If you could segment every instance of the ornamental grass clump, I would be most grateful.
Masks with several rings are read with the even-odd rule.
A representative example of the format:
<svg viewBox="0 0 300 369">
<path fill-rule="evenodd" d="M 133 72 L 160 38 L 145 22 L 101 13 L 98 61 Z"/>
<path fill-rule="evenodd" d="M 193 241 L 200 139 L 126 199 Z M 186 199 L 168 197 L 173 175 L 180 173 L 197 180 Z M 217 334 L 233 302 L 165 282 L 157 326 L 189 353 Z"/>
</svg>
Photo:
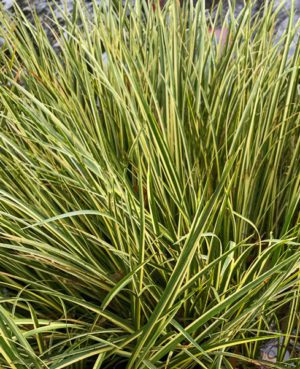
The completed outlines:
<svg viewBox="0 0 300 369">
<path fill-rule="evenodd" d="M 200 1 L 194 8 L 188 4 L 182 8 L 171 0 L 162 11 L 138 1 L 135 6 L 116 7 L 112 4 L 95 9 L 91 19 L 79 5 L 64 24 L 53 27 L 58 46 L 54 50 L 38 18 L 33 26 L 18 12 L 13 23 L 5 14 L 1 14 L 3 46 L 1 50 L 0 125 L 0 367 L 16 369 L 110 368 L 147 369 L 203 368 L 220 369 L 272 367 L 288 368 L 299 365 L 297 342 L 299 338 L 300 196 L 300 104 L 299 89 L 300 45 L 298 40 L 293 56 L 289 57 L 290 46 L 299 27 L 291 20 L 285 33 L 274 43 L 275 14 L 268 7 L 260 17 L 252 16 L 250 3 L 235 20 L 231 9 L 221 25 L 227 38 L 218 38 L 210 31 L 219 20 L 208 18 Z M 273 339 L 281 340 L 276 364 L 261 361 L 260 346 Z M 284 361 L 288 349 L 289 361 Z"/>
</svg>

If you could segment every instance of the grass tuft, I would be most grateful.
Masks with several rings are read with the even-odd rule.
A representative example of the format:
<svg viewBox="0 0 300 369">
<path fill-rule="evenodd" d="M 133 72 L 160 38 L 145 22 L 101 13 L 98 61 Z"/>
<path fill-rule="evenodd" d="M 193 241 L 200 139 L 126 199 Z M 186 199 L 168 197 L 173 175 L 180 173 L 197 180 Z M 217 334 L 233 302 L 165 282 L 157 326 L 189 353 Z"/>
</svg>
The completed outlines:
<svg viewBox="0 0 300 369">
<path fill-rule="evenodd" d="M 213 369 L 256 368 L 261 366 L 260 347 L 264 341 L 283 339 L 276 366 L 266 362 L 267 367 L 289 368 L 299 363 L 296 342 L 299 338 L 300 194 L 300 106 L 299 91 L 300 43 L 294 40 L 297 28 L 291 20 L 286 32 L 274 43 L 275 14 L 267 9 L 261 18 L 251 18 L 251 4 L 244 9 L 236 22 L 229 13 L 221 25 L 228 34 L 224 43 L 209 31 L 213 21 L 206 18 L 202 2 L 182 8 L 170 0 L 163 10 L 149 8 L 139 0 L 132 10 L 112 5 L 95 8 L 92 18 L 79 5 L 63 27 L 54 19 L 53 36 L 58 42 L 54 50 L 38 18 L 31 25 L 19 11 L 14 22 L 1 13 L 2 35 L 6 42 L 1 50 L 0 125 L 0 367 L 13 369 L 112 368 L 145 369 L 208 368 Z M 294 54 L 289 58 L 291 42 L 297 43 Z M 283 362 L 286 349 L 292 354 L 289 362 Z"/>
</svg>

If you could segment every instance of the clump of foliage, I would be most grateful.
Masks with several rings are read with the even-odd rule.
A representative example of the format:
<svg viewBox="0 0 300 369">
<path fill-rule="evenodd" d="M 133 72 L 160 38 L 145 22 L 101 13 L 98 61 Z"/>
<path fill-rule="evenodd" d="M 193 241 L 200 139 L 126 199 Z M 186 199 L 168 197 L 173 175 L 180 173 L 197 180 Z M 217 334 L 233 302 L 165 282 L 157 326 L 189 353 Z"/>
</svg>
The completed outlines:
<svg viewBox="0 0 300 369">
<path fill-rule="evenodd" d="M 112 368 L 144 369 L 247 368 L 261 366 L 259 352 L 262 342 L 281 336 L 284 343 L 278 355 L 278 363 L 283 360 L 286 348 L 292 353 L 291 360 L 276 367 L 290 367 L 297 363 L 296 342 L 299 335 L 299 280 L 300 250 L 299 246 L 300 156 L 299 41 L 292 59 L 288 59 L 289 47 L 297 28 L 291 24 L 275 45 L 272 41 L 276 14 L 267 8 L 262 17 L 253 18 L 249 4 L 235 21 L 230 13 L 222 25 L 229 31 L 226 44 L 219 42 L 209 30 L 214 25 L 206 17 L 202 2 L 181 8 L 171 0 L 163 10 L 150 8 L 139 1 L 133 9 L 112 6 L 96 9 L 92 19 L 78 6 L 64 28 L 57 24 L 55 34 L 60 45 L 58 50 L 53 49 L 37 18 L 33 26 L 19 13 L 15 24 L 2 14 L 4 44 L 1 57 L 0 117 L 0 367 L 13 369 Z"/>
</svg>

